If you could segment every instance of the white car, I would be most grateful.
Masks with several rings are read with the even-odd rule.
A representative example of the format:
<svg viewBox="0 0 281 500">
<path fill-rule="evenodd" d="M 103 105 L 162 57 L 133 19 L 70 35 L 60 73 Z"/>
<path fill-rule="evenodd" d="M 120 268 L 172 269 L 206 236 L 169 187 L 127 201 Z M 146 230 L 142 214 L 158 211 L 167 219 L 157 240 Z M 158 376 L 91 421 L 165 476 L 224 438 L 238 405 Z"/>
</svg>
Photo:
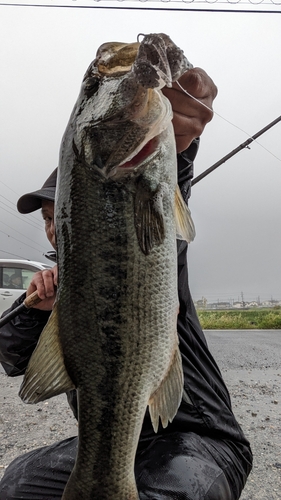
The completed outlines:
<svg viewBox="0 0 281 500">
<path fill-rule="evenodd" d="M 10 307 L 16 299 L 26 291 L 35 272 L 44 269 L 48 269 L 53 266 L 39 262 L 26 260 L 6 259 L 0 259 L 0 315 Z"/>
</svg>

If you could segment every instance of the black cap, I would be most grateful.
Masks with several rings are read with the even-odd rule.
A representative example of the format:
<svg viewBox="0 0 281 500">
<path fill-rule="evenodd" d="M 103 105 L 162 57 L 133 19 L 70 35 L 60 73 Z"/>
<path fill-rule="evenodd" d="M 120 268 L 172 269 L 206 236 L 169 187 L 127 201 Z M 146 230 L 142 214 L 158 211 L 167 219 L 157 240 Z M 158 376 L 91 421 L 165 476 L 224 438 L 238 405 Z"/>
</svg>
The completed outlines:
<svg viewBox="0 0 281 500">
<path fill-rule="evenodd" d="M 48 178 L 43 185 L 41 189 L 24 195 L 18 200 L 17 204 L 17 208 L 20 213 L 24 214 L 32 212 L 41 208 L 42 206 L 42 200 L 46 200 L 55 201 L 55 195 L 57 175 L 57 167 Z"/>
</svg>

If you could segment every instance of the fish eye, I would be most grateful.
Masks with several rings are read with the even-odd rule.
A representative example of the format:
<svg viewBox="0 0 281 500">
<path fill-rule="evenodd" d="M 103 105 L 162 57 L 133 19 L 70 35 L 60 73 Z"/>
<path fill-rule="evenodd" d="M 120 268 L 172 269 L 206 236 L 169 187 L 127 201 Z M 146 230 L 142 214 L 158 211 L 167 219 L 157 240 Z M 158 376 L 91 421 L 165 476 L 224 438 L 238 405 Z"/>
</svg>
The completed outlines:
<svg viewBox="0 0 281 500">
<path fill-rule="evenodd" d="M 87 95 L 91 95 L 97 92 L 99 85 L 100 79 L 97 77 L 89 77 L 86 81 L 84 86 L 84 90 Z"/>
</svg>

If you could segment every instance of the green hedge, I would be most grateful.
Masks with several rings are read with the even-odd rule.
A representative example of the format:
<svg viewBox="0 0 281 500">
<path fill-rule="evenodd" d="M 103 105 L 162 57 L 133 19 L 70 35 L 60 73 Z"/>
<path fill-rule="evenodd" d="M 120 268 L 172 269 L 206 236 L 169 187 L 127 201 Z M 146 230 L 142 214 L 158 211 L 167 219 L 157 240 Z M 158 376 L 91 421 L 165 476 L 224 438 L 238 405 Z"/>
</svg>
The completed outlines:
<svg viewBox="0 0 281 500">
<path fill-rule="evenodd" d="M 197 311 L 201 325 L 203 329 L 281 329 L 281 307 L 276 307 L 271 309 L 260 309 L 238 310 L 222 310 L 218 311 L 198 310 Z"/>
</svg>

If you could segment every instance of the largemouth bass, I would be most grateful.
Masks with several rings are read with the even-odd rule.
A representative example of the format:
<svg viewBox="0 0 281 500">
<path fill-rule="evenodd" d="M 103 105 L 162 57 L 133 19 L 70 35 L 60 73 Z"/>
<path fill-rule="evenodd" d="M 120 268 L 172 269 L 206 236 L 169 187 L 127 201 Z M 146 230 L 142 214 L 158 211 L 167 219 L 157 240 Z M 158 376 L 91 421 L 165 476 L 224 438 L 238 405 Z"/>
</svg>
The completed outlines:
<svg viewBox="0 0 281 500">
<path fill-rule="evenodd" d="M 163 85 L 169 85 L 191 67 L 181 50 L 164 34 L 144 35 L 140 44 L 110 43 L 102 45 L 85 75 L 80 93 L 62 140 L 55 211 L 59 276 L 59 281 L 55 306 L 31 359 L 20 392 L 23 401 L 34 403 L 74 388 L 78 390 L 79 422 L 79 447 L 75 465 L 63 495 L 63 500 L 138 500 L 138 494 L 134 474 L 134 461 L 145 411 L 149 407 L 153 428 L 157 432 L 160 419 L 164 428 L 174 418 L 183 396 L 183 377 L 176 325 L 178 310 L 176 233 L 189 241 L 195 236 L 190 215 L 177 186 L 176 154 L 171 105 L 161 92 Z"/>
</svg>

